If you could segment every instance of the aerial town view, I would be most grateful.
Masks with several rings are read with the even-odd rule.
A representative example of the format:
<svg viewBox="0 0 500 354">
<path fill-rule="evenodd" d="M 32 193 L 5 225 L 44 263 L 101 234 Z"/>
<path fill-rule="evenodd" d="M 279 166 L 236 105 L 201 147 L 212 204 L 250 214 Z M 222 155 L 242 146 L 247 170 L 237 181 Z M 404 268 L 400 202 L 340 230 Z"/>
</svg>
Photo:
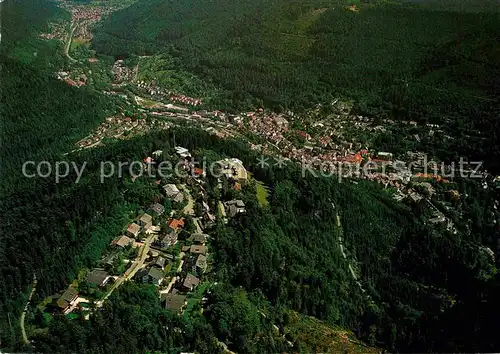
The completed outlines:
<svg viewBox="0 0 500 354">
<path fill-rule="evenodd" d="M 495 330 L 500 284 L 500 164 L 500 51 L 500 4 L 499 0 L 399 1 L 296 0 L 169 1 L 165 0 L 3 0 L 0 45 L 2 98 L 0 182 L 0 353 L 273 353 L 499 352 L 500 342 Z"/>
</svg>

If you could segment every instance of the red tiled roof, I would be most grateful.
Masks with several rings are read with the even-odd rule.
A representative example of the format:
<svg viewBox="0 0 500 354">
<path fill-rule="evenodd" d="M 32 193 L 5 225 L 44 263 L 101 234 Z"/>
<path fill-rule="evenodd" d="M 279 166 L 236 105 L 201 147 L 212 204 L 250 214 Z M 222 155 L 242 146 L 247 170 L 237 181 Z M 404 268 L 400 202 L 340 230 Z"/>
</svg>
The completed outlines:
<svg viewBox="0 0 500 354">
<path fill-rule="evenodd" d="M 174 230 L 176 230 L 180 227 L 183 227 L 184 225 L 184 221 L 179 219 L 173 219 L 168 222 L 168 226 Z"/>
<path fill-rule="evenodd" d="M 66 81 L 65 82 L 71 86 L 78 86 L 76 82 L 69 78 L 68 78 L 64 80 Z"/>
<path fill-rule="evenodd" d="M 194 174 L 199 175 L 203 175 L 204 172 L 203 169 L 199 168 L 194 168 L 193 171 Z"/>
</svg>

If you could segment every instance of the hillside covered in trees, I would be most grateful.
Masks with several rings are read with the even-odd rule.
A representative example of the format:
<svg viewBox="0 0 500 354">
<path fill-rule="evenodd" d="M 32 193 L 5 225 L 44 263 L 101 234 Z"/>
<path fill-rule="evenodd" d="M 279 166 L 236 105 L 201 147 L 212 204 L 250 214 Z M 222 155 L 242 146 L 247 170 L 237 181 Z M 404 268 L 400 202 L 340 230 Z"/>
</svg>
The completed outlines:
<svg viewBox="0 0 500 354">
<path fill-rule="evenodd" d="M 359 113 L 380 115 L 398 119 L 449 125 L 449 135 L 457 137 L 457 141 L 445 149 L 459 151 L 469 157 L 471 150 L 461 142 L 478 136 L 477 143 L 494 168 L 498 168 L 498 136 L 493 132 L 498 130 L 500 70 L 500 55 L 496 41 L 500 37 L 499 12 L 486 12 L 495 8 L 492 4 L 475 5 L 456 1 L 434 1 L 398 2 L 378 1 L 354 2 L 313 0 L 297 1 L 238 0 L 234 1 L 179 1 L 145 0 L 113 15 L 98 28 L 91 45 L 99 52 L 116 57 L 159 54 L 171 56 L 179 70 L 188 71 L 222 91 L 218 94 L 209 96 L 212 106 L 219 109 L 243 109 L 265 106 L 279 110 L 286 108 L 297 110 L 319 103 L 327 103 L 341 95 L 355 100 Z"/>
<path fill-rule="evenodd" d="M 55 319 L 50 325 L 48 334 L 34 339 L 38 350 L 46 351 L 75 350 L 79 352 L 90 352 L 95 338 L 100 338 L 95 352 L 109 352 L 108 338 L 114 338 L 115 349 L 133 345 L 138 351 L 167 348 L 175 342 L 206 353 L 213 345 L 208 338 L 190 339 L 185 337 L 164 341 L 161 326 L 209 326 L 204 331 L 213 331 L 214 338 L 231 343 L 231 348 L 239 352 L 255 353 L 273 348 L 277 351 L 286 349 L 266 335 L 266 323 L 255 314 L 266 310 L 268 320 L 286 328 L 289 323 L 290 310 L 319 319 L 328 324 L 350 329 L 369 344 L 395 351 L 488 351 L 497 348 L 496 335 L 487 324 L 495 317 L 498 283 L 495 265 L 481 247 L 498 238 L 498 233 L 482 219 L 472 234 L 454 234 L 419 222 L 411 209 L 392 200 L 382 188 L 369 182 L 357 184 L 340 183 L 330 178 L 301 177 L 301 171 L 294 164 L 282 169 L 260 169 L 255 163 L 257 156 L 241 142 L 220 140 L 203 132 L 187 128 L 148 136 L 113 145 L 73 158 L 75 162 L 111 160 L 133 161 L 152 149 L 172 150 L 173 134 L 177 143 L 209 156 L 239 156 L 260 180 L 271 186 L 270 207 L 261 209 L 252 186 L 245 187 L 241 193 L 247 207 L 247 214 L 225 226 L 221 223 L 214 232 L 214 279 L 223 284 L 242 288 L 252 295 L 243 325 L 230 316 L 241 311 L 240 294 L 229 300 L 227 290 L 213 294 L 204 315 L 194 322 L 168 324 L 163 321 L 175 321 L 161 312 L 150 290 L 135 288 L 121 290 L 110 299 L 110 305 L 92 315 L 90 323 L 69 322 L 64 317 Z M 119 216 L 127 218 L 126 210 L 118 208 L 141 200 L 122 196 L 126 187 L 120 179 L 112 179 L 100 186 L 96 173 L 99 165 L 96 161 L 87 167 L 90 174 L 75 187 L 70 180 L 54 189 L 39 189 L 32 191 L 43 202 L 33 205 L 34 194 L 4 200 L 6 225 L 12 225 L 16 220 L 23 219 L 25 227 L 3 239 L 10 245 L 9 263 L 24 267 L 25 271 L 4 279 L 12 301 L 17 293 L 29 284 L 33 270 L 41 282 L 36 294 L 39 300 L 59 289 L 75 275 L 80 266 L 93 263 L 110 240 L 108 236 L 120 228 Z M 154 301 L 135 316 L 126 309 L 140 301 Z M 340 235 L 344 238 L 349 258 L 343 258 L 337 242 Z M 31 235 L 29 248 L 23 246 L 27 229 Z M 134 340 L 136 334 L 148 332 L 147 340 Z M 349 268 L 351 263 L 360 283 L 354 279 Z M 479 209 L 473 217 L 480 217 L 488 211 Z M 488 199 L 487 195 L 476 195 L 475 200 Z M 62 248 L 48 248 L 49 244 L 59 244 Z M 214 179 L 206 193 L 217 184 Z M 14 302 L 9 302 L 11 311 L 15 309 Z M 28 213 L 33 209 L 38 210 L 34 216 Z M 12 268 L 3 268 L 4 276 Z M 479 334 L 473 328 L 483 328 Z M 84 338 L 75 333 L 87 333 Z M 96 212 L 102 216 L 92 219 Z"/>
<path fill-rule="evenodd" d="M 92 44 L 100 52 L 116 56 L 144 55 L 168 50 L 173 56 L 181 56 L 187 68 L 210 81 L 215 81 L 230 92 L 237 101 L 254 98 L 294 108 L 329 99 L 335 94 L 342 93 L 362 101 L 361 106 L 368 108 L 385 103 L 418 115 L 429 115 L 431 109 L 462 109 L 461 105 L 449 104 L 459 96 L 464 106 L 481 98 L 493 98 L 498 86 L 498 70 L 499 54 L 494 43 L 499 33 L 497 13 L 462 13 L 450 11 L 437 11 L 402 3 L 372 2 L 357 4 L 356 11 L 350 11 L 344 2 L 313 0 L 289 2 L 278 1 L 202 1 L 184 2 L 148 0 L 136 4 L 114 15 L 104 23 Z"/>
<path fill-rule="evenodd" d="M 421 205 L 396 202 L 382 186 L 369 182 L 302 176 L 299 166 L 289 163 L 283 168 L 263 168 L 256 165 L 258 154 L 241 140 L 219 138 L 192 127 L 179 127 L 68 154 L 76 142 L 117 109 L 118 102 L 88 88 L 75 88 L 55 79 L 52 72 L 64 62 L 60 46 L 35 36 L 53 16 L 69 16 L 45 0 L 24 1 L 3 1 L 1 62 L 0 123 L 2 162 L 0 173 L 0 347 L 15 351 L 99 353 L 183 352 L 217 353 L 222 341 L 237 353 L 285 352 L 291 350 L 302 352 L 376 352 L 375 347 L 404 352 L 498 351 L 500 343 L 495 326 L 500 285 L 496 259 L 484 251 L 486 246 L 499 253 L 499 227 L 492 221 L 490 208 L 499 193 L 486 191 L 471 181 L 456 181 L 463 198 L 464 219 L 456 234 L 425 222 Z M 184 78 L 190 71 L 223 94 L 213 96 L 211 104 L 232 109 L 266 106 L 299 110 L 317 102 L 325 102 L 340 94 L 355 98 L 362 112 L 427 121 L 449 119 L 458 134 L 477 129 L 489 140 L 482 153 L 499 156 L 496 144 L 498 77 L 498 19 L 496 14 L 438 11 L 394 3 L 359 3 L 353 12 L 344 3 L 319 0 L 286 2 L 279 0 L 172 1 L 145 0 L 108 18 L 91 43 L 98 52 L 118 57 L 160 53 L 182 67 Z M 128 282 L 86 320 L 57 316 L 26 345 L 21 344 L 19 323 L 34 275 L 39 279 L 33 301 L 39 302 L 67 287 L 84 267 L 91 267 L 132 216 L 130 211 L 153 198 L 162 198 L 160 187 L 133 190 L 127 176 L 99 181 L 100 161 L 141 161 L 155 150 L 172 152 L 175 145 L 182 145 L 200 157 L 238 157 L 257 179 L 269 188 L 268 206 L 260 206 L 253 183 L 239 191 L 223 190 L 228 198 L 243 198 L 248 212 L 225 225 L 219 222 L 213 231 L 214 268 L 210 275 L 214 284 L 203 310 L 181 318 L 162 308 L 156 288 Z M 87 165 L 84 177 L 76 184 L 74 171 L 59 183 L 43 178 L 26 179 L 21 176 L 22 162 L 29 160 L 64 161 Z M 206 194 L 214 195 L 218 180 L 208 177 Z"/>
</svg>

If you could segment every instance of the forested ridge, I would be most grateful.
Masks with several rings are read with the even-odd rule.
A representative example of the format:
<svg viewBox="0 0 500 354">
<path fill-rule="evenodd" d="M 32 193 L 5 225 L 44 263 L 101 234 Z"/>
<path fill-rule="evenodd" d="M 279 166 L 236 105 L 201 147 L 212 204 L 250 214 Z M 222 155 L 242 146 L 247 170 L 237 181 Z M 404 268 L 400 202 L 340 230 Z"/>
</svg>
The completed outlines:
<svg viewBox="0 0 500 354">
<path fill-rule="evenodd" d="M 382 346 L 395 351 L 491 351 L 497 346 L 496 335 L 488 330 L 487 324 L 495 314 L 495 296 L 497 283 L 494 264 L 481 248 L 480 244 L 488 244 L 488 225 L 480 222 L 472 234 L 452 235 L 443 230 L 423 225 L 408 208 L 393 201 L 382 188 L 369 182 L 360 184 L 340 183 L 330 178 L 301 178 L 300 170 L 292 165 L 284 169 L 259 169 L 255 162 L 256 155 L 241 142 L 220 140 L 200 131 L 177 129 L 175 133 L 176 142 L 192 150 L 212 151 L 220 156 L 239 156 L 258 178 L 273 187 L 270 208 L 261 209 L 250 186 L 242 191 L 248 214 L 237 220 L 233 220 L 226 228 L 221 224 L 214 234 L 215 272 L 219 281 L 262 294 L 277 324 L 286 325 L 287 308 L 351 329 L 370 344 Z M 92 153 L 94 159 L 119 157 L 121 161 L 133 160 L 148 150 L 172 148 L 174 130 L 116 144 Z M 271 343 L 251 340 L 260 331 L 255 323 L 248 327 L 218 328 L 208 311 L 207 318 L 199 318 L 201 324 L 207 320 L 221 340 L 228 340 L 238 352 L 256 352 L 270 348 Z M 54 350 L 59 346 L 87 352 L 84 338 L 81 347 L 75 347 L 71 335 L 58 339 L 65 327 L 65 318 L 57 319 L 50 325 L 48 337 L 42 336 L 39 349 Z M 85 207 L 94 210 L 109 210 L 109 203 L 123 203 L 118 192 L 122 188 L 116 180 L 110 178 L 108 193 L 102 187 L 91 187 L 94 179 L 89 179 L 89 187 L 103 191 L 103 197 L 89 196 Z M 65 254 L 71 254 L 74 248 L 76 258 L 67 261 L 76 262 L 74 269 L 84 261 L 80 243 L 99 242 L 83 249 L 90 252 L 104 246 L 104 233 L 89 239 L 81 228 L 74 242 L 65 244 Z M 63 277 L 45 281 L 42 270 L 58 271 L 43 264 L 37 273 L 44 279 L 39 296 L 58 288 L 58 281 L 64 283 Z M 340 231 L 349 254 L 348 262 L 343 258 L 336 242 Z M 353 262 L 365 292 L 356 284 L 348 269 L 349 262 Z M 97 329 L 83 324 L 92 339 Z M 148 348 L 161 348 L 165 343 L 152 341 Z M 335 215 L 340 214 L 341 230 L 337 227 Z M 141 341 L 134 344 L 140 350 L 145 344 Z M 475 327 L 487 329 L 479 333 L 471 329 Z M 89 261 L 97 256 L 93 253 L 88 253 Z M 135 331 L 127 327 L 128 338 Z M 36 252 L 34 239 L 30 252 Z M 75 195 L 69 193 L 68 198 L 75 200 Z M 239 338 L 242 329 L 246 339 Z M 69 242 L 60 239 L 53 242 Z M 126 345 L 120 340 L 118 346 Z"/>
<path fill-rule="evenodd" d="M 483 7 L 454 1 L 393 2 L 381 1 L 352 2 L 357 7 L 351 12 L 345 2 L 316 0 L 298 1 L 196 1 L 188 2 L 146 0 L 114 14 L 97 29 L 92 45 L 98 52 L 119 57 L 165 53 L 173 57 L 180 70 L 185 70 L 220 88 L 223 93 L 210 97 L 209 104 L 218 109 L 241 110 L 265 106 L 279 110 L 288 108 L 299 111 L 318 103 L 328 103 L 335 97 L 342 95 L 356 100 L 356 109 L 362 114 L 386 116 L 400 120 L 413 120 L 423 123 L 446 124 L 448 134 L 457 138 L 446 150 L 453 150 L 474 160 L 484 156 L 494 169 L 498 169 L 498 136 L 493 132 L 498 131 L 500 54 L 496 42 L 500 34 L 499 13 L 490 11 L 494 6 L 484 3 Z M 477 138 L 477 154 L 464 142 Z"/>
<path fill-rule="evenodd" d="M 313 325 L 348 328 L 369 345 L 402 352 L 497 351 L 500 344 L 495 325 L 500 287 L 495 262 L 484 250 L 483 245 L 499 252 L 498 227 L 492 221 L 490 208 L 498 193 L 486 191 L 472 181 L 459 180 L 457 189 L 468 198 L 463 200 L 464 218 L 456 234 L 424 222 L 422 206 L 398 203 L 380 186 L 367 181 L 352 182 L 302 175 L 299 167 L 289 162 L 284 168 L 261 168 L 256 164 L 258 155 L 241 140 L 222 140 L 201 130 L 180 127 L 69 154 L 75 141 L 99 124 L 118 103 L 88 88 L 75 89 L 53 78 L 52 73 L 63 60 L 59 46 L 33 38 L 52 16 L 66 16 L 44 0 L 3 2 L 2 27 L 0 113 L 2 163 L 0 169 L 0 347 L 15 351 L 104 353 L 145 352 L 220 352 L 219 339 L 238 353 L 285 352 L 291 347 L 273 333 L 273 323 L 281 328 L 280 336 L 292 342 L 293 349 L 308 353 L 315 350 L 304 337 L 304 316 L 314 316 Z M 403 119 L 436 120 L 446 114 L 458 133 L 478 129 L 490 140 L 481 152 L 499 156 L 496 144 L 497 125 L 498 61 L 496 15 L 429 11 L 395 4 L 359 4 L 361 12 L 346 11 L 345 6 L 325 1 L 296 2 L 268 1 L 168 1 L 146 0 L 108 18 L 92 43 L 99 52 L 119 56 L 164 52 L 209 83 L 226 91 L 212 103 L 234 109 L 267 105 L 273 108 L 300 108 L 343 94 L 358 99 L 358 110 L 373 114 L 391 114 Z M 214 280 L 220 285 L 213 288 L 204 312 L 188 318 L 175 316 L 160 305 L 156 288 L 130 283 L 122 287 L 87 322 L 56 316 L 47 328 L 33 337 L 33 347 L 20 344 L 19 322 L 34 273 L 38 280 L 34 303 L 67 287 L 84 267 L 92 267 L 108 244 L 136 214 L 130 212 L 161 194 L 158 189 L 125 193 L 131 186 L 126 177 L 99 180 L 100 161 L 139 161 L 156 150 L 172 151 L 175 142 L 200 156 L 239 157 L 258 180 L 270 187 L 269 207 L 260 207 L 253 183 L 238 192 L 226 190 L 225 198 L 243 198 L 248 212 L 226 225 L 218 224 L 214 232 Z M 87 166 L 79 184 L 73 171 L 57 185 L 52 179 L 21 177 L 21 164 L 27 160 L 61 160 Z M 217 180 L 208 178 L 207 193 L 213 195 Z M 339 237 L 343 237 L 346 258 L 339 247 Z M 464 220 L 472 220 L 470 230 Z"/>
</svg>

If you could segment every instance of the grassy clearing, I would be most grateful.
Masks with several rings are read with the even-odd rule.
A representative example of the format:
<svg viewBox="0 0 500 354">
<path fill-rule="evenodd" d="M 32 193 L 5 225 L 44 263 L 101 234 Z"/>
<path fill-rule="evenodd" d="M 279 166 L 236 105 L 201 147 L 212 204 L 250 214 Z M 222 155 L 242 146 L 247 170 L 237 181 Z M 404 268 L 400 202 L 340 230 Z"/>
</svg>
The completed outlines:
<svg viewBox="0 0 500 354">
<path fill-rule="evenodd" d="M 80 38 L 76 37 L 78 38 L 73 38 L 70 47 L 70 52 L 81 46 L 84 46 L 88 48 L 90 47 L 90 40 L 82 38 Z"/>
<path fill-rule="evenodd" d="M 211 284 L 211 282 L 206 281 L 208 282 L 204 282 L 198 286 L 188 299 L 187 302 L 187 306 L 183 317 L 188 318 L 190 313 L 192 312 L 194 307 L 196 304 L 201 302 L 203 295 L 206 290 Z"/>
<path fill-rule="evenodd" d="M 256 180 L 256 193 L 258 201 L 261 206 L 261 207 L 265 207 L 269 206 L 268 198 L 269 194 L 268 187 L 264 184 L 261 182 Z"/>
<path fill-rule="evenodd" d="M 358 341 L 352 332 L 343 329 L 335 326 L 329 325 L 313 317 L 304 316 L 290 310 L 288 318 L 289 322 L 285 329 L 285 333 L 286 337 L 301 342 L 305 343 L 310 347 L 314 349 L 314 352 L 329 353 L 380 353 L 380 350 L 366 345 Z"/>
<path fill-rule="evenodd" d="M 67 313 L 66 317 L 71 320 L 77 319 L 81 316 L 79 314 L 72 312 L 68 314 Z"/>
</svg>

